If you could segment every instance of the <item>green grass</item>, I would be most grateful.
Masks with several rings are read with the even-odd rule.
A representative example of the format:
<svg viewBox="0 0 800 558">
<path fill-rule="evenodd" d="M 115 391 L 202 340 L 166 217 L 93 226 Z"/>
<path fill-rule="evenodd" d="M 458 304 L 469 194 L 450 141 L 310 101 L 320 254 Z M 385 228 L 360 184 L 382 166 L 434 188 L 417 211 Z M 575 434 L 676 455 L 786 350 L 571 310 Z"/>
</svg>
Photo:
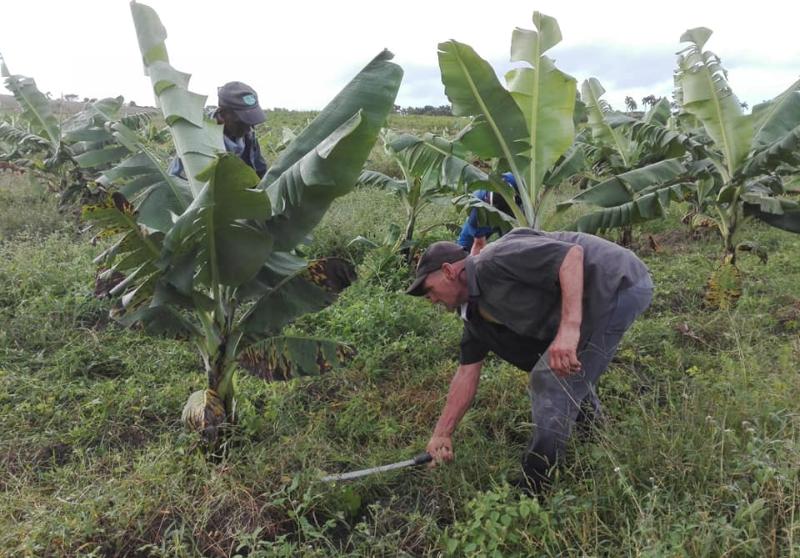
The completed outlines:
<svg viewBox="0 0 800 558">
<path fill-rule="evenodd" d="M 61 214 L 54 203 L 48 203 L 53 194 L 49 192 L 30 175 L 26 174 L 21 176 L 0 170 L 0 207 L 2 207 L 2 219 L 0 219 L 0 242 L 7 240 L 12 240 L 19 236 L 45 236 L 53 232 L 70 229 L 69 217 Z"/>
<path fill-rule="evenodd" d="M 569 464 L 560 471 L 552 496 L 539 502 L 521 497 L 504 483 L 516 470 L 531 429 L 525 374 L 497 360 L 489 359 L 476 400 L 454 437 L 457 460 L 449 467 L 392 473 L 334 485 L 318 484 L 319 475 L 404 459 L 422 450 L 440 411 L 456 361 L 460 331 L 459 320 L 401 292 L 410 272 L 404 266 L 380 266 L 376 255 L 346 245 L 354 235 L 380 239 L 391 223 L 403 220 L 398 203 L 387 193 L 363 188 L 338 201 L 317 230 L 309 250 L 314 255 L 337 253 L 358 261 L 361 278 L 333 306 L 292 326 L 299 331 L 335 337 L 356 345 L 358 356 L 341 373 L 271 385 L 247 376 L 239 377 L 239 423 L 233 428 L 223 456 L 205 456 L 180 426 L 179 414 L 188 395 L 205 384 L 198 356 L 186 344 L 120 328 L 107 318 L 110 302 L 93 298 L 93 257 L 101 250 L 55 209 L 55 200 L 21 178 L 0 176 L 0 453 L 0 556 L 357 556 L 792 556 L 799 551 L 800 419 L 798 363 L 800 359 L 800 237 L 751 223 L 742 233 L 771 250 L 767 264 L 743 255 L 744 293 L 734 311 L 713 311 L 702 306 L 704 284 L 721 251 L 713 234 L 694 241 L 681 230 L 678 206 L 670 219 L 639 231 L 640 253 L 653 272 L 657 288 L 652 308 L 630 330 L 599 389 L 610 423 L 591 440 L 574 442 Z M 461 219 L 448 208 L 435 208 L 424 223 Z M 449 237 L 440 227 L 428 240 Z M 648 249 L 651 234 L 660 250 Z"/>
</svg>

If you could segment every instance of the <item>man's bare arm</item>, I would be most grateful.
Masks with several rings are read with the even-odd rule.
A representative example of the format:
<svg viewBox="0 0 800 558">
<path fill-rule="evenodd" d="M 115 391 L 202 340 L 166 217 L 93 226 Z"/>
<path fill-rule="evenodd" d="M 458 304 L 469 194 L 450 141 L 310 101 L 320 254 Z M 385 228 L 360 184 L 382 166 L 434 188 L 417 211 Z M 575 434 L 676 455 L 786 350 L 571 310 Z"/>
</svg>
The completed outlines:
<svg viewBox="0 0 800 558">
<path fill-rule="evenodd" d="M 558 331 L 555 339 L 549 348 L 550 368 L 558 374 L 563 376 L 580 371 L 581 365 L 577 357 L 577 349 L 580 337 L 580 329 L 582 321 L 583 273 L 583 249 L 577 244 L 568 251 L 559 269 L 559 279 L 562 300 L 561 317 Z"/>
<path fill-rule="evenodd" d="M 460 365 L 451 381 L 446 403 L 435 428 L 432 436 L 427 446 L 427 450 L 434 458 L 433 465 L 452 460 L 454 456 L 452 446 L 451 436 L 473 401 L 478 387 L 483 361 L 470 364 Z"/>
</svg>

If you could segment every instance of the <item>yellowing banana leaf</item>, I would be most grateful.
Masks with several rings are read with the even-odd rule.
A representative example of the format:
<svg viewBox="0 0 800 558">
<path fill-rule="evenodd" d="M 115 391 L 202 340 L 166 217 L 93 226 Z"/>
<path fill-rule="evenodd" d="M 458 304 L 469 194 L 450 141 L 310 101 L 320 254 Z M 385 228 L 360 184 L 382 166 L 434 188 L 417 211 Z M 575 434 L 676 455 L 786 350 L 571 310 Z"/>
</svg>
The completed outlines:
<svg viewBox="0 0 800 558">
<path fill-rule="evenodd" d="M 263 294 L 240 320 L 241 329 L 252 338 L 277 335 L 283 327 L 302 315 L 321 310 L 333 302 L 338 294 L 355 280 L 355 270 L 351 263 L 339 258 L 324 258 L 310 262 L 290 275 L 281 277 L 276 267 L 262 269 L 256 280 L 260 282 Z M 296 268 L 296 263 L 289 263 L 290 268 Z M 252 288 L 250 283 L 245 288 Z"/>
<path fill-rule="evenodd" d="M 173 226 L 173 215 L 181 215 L 191 203 L 192 195 L 187 182 L 166 172 L 166 164 L 149 146 L 142 136 L 124 122 L 140 125 L 143 119 L 128 119 L 121 117 L 122 97 L 96 101 L 65 124 L 65 137 L 76 154 L 75 158 L 82 167 L 95 170 L 101 174 L 94 180 L 108 189 L 118 191 L 136 207 L 138 222 L 152 229 L 166 233 Z M 144 119 L 151 118 L 148 113 Z"/>
<path fill-rule="evenodd" d="M 116 272 L 124 275 L 124 279 L 111 290 L 111 295 L 121 295 L 124 305 L 133 309 L 144 303 L 152 293 L 160 271 L 157 264 L 161 251 L 163 233 L 151 233 L 137 223 L 134 207 L 119 193 L 114 193 L 99 205 L 87 206 L 83 208 L 83 218 L 100 228 L 105 236 L 119 235 L 119 239 L 109 248 L 96 258 L 95 263 L 101 263 L 106 270 L 102 273 L 109 276 Z"/>
<path fill-rule="evenodd" d="M 277 335 L 283 326 L 288 324 L 301 315 L 316 312 L 326 307 L 333 302 L 334 296 L 299 274 L 292 277 L 287 278 L 260 298 L 242 317 L 239 324 L 242 331 L 252 336 Z"/>
<path fill-rule="evenodd" d="M 292 336 L 281 336 L 268 338 L 248 346 L 240 352 L 239 364 L 253 375 L 269 381 L 286 380 L 301 376 L 315 376 L 325 373 L 343 365 L 355 354 L 355 350 L 349 345 L 326 339 Z"/>
</svg>

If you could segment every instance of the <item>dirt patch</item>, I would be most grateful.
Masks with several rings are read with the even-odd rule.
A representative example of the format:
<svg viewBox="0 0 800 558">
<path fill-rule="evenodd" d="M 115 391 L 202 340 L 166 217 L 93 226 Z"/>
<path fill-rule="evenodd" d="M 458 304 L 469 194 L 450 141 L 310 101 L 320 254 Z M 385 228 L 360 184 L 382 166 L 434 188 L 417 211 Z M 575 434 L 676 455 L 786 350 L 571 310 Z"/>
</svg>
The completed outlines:
<svg viewBox="0 0 800 558">
<path fill-rule="evenodd" d="M 777 321 L 777 331 L 780 333 L 787 333 L 792 334 L 800 332 L 800 300 L 796 300 L 778 309 L 775 313 L 775 317 Z"/>
<path fill-rule="evenodd" d="M 633 241 L 630 247 L 630 249 L 639 255 L 644 256 L 660 253 L 678 253 L 690 251 L 696 242 L 712 239 L 719 236 L 715 229 L 705 228 L 700 228 L 692 230 L 685 228 L 679 228 L 660 233 L 643 235 Z"/>
<path fill-rule="evenodd" d="M 89 362 L 84 369 L 84 373 L 89 377 L 94 378 L 113 379 L 127 374 L 127 368 L 122 359 L 115 357 L 111 357 L 97 361 Z"/>
<path fill-rule="evenodd" d="M 71 460 L 73 449 L 70 445 L 60 442 L 55 442 L 39 448 L 23 448 L 9 449 L 0 454 L 0 490 L 7 490 L 10 483 L 7 481 L 11 478 L 24 474 L 26 470 L 31 471 L 43 471 L 63 466 Z"/>
<path fill-rule="evenodd" d="M 40 449 L 33 460 L 37 464 L 37 468 L 43 468 L 47 469 L 53 467 L 61 467 L 70 461 L 74 449 L 69 445 L 58 442 Z"/>
<path fill-rule="evenodd" d="M 196 519 L 183 510 L 167 507 L 155 511 L 142 531 L 137 533 L 135 538 L 120 537 L 116 543 L 121 545 L 116 555 L 127 555 L 143 545 L 161 545 L 178 526 L 191 528 L 194 543 L 203 556 L 218 557 L 227 557 L 237 553 L 245 557 L 250 552 L 250 548 L 237 548 L 239 537 L 243 531 L 251 533 L 259 530 L 258 540 L 274 540 L 277 536 L 293 531 L 293 523 L 282 511 L 257 498 L 240 494 L 216 505 L 209 503 L 214 509 L 203 524 L 195 523 Z"/>
</svg>

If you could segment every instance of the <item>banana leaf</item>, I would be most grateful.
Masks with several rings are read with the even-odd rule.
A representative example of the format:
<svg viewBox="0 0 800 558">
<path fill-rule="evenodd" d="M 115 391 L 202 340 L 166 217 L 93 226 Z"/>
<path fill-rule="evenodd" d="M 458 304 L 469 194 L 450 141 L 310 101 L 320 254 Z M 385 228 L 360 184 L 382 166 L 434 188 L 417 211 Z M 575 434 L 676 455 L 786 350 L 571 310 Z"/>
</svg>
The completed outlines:
<svg viewBox="0 0 800 558">
<path fill-rule="evenodd" d="M 34 79 L 24 76 L 11 74 L 6 65 L 4 58 L 0 54 L 0 75 L 5 78 L 5 86 L 12 93 L 22 109 L 23 118 L 30 124 L 32 132 L 38 135 L 49 143 L 51 151 L 50 158 L 56 159 L 61 148 L 61 132 L 59 123 L 52 111 L 50 100 L 37 89 Z"/>
<path fill-rule="evenodd" d="M 754 132 L 753 149 L 762 149 L 779 141 L 800 125 L 800 80 L 797 80 L 785 91 L 770 101 L 756 105 L 752 112 L 754 120 Z"/>
<path fill-rule="evenodd" d="M 537 198 L 545 175 L 573 143 L 575 132 L 573 117 L 577 85 L 575 79 L 558 69 L 552 60 L 543 54 L 562 40 L 561 31 L 555 18 L 534 11 L 533 22 L 537 31 L 517 28 L 513 31 L 511 49 L 511 62 L 526 62 L 530 67 L 515 68 L 505 75 L 510 92 L 524 115 L 527 129 L 526 140 L 528 151 L 526 155 L 529 165 L 525 181 L 533 198 Z"/>
<path fill-rule="evenodd" d="M 592 137 L 614 148 L 620 156 L 625 167 L 630 166 L 631 152 L 632 146 L 630 140 L 621 133 L 612 123 L 607 116 L 612 112 L 606 101 L 600 98 L 606 91 L 595 77 L 584 81 L 581 88 L 583 100 L 586 104 L 590 127 L 592 131 Z"/>
<path fill-rule="evenodd" d="M 113 193 L 102 204 L 83 207 L 83 218 L 100 228 L 104 237 L 119 236 L 112 246 L 105 250 L 95 259 L 95 263 L 103 265 L 104 269 L 99 278 L 102 279 L 116 272 L 124 275 L 124 279 L 111 290 L 112 295 L 122 295 L 122 305 L 134 309 L 145 303 L 153 293 L 160 271 L 158 264 L 164 235 L 160 233 L 151 233 L 137 223 L 135 209 L 120 193 Z"/>
<path fill-rule="evenodd" d="M 800 124 L 762 148 L 755 151 L 742 168 L 741 173 L 744 177 L 752 177 L 772 172 L 784 164 L 797 168 L 800 164 Z"/>
<path fill-rule="evenodd" d="M 0 122 L 0 142 L 14 147 L 12 152 L 20 156 L 48 150 L 52 145 L 44 138 L 25 129 L 14 126 L 7 122 Z M 10 158 L 10 155 L 2 157 L 6 159 Z"/>
<path fill-rule="evenodd" d="M 118 191 L 136 207 L 138 222 L 152 229 L 166 233 L 173 226 L 173 215 L 181 215 L 192 201 L 192 194 L 187 181 L 166 173 L 166 163 L 148 144 L 144 137 L 134 128 L 147 122 L 153 116 L 148 113 L 141 117 L 126 118 L 121 115 L 122 98 L 104 99 L 92 104 L 65 124 L 65 138 L 69 143 L 80 166 L 100 173 L 94 180 L 110 190 Z"/>
<path fill-rule="evenodd" d="M 134 2 L 130 5 L 146 75 L 150 77 L 157 104 L 162 111 L 165 121 L 169 125 L 176 147 L 177 153 L 183 163 L 193 196 L 197 198 L 204 184 L 197 176 L 211 164 L 217 154 L 225 152 L 222 127 L 207 117 L 204 110 L 206 97 L 187 90 L 190 75 L 177 70 L 170 65 L 166 47 L 164 42 L 167 36 L 166 30 L 154 10 L 148 6 Z"/>
<path fill-rule="evenodd" d="M 693 185 L 689 183 L 679 183 L 658 187 L 628 202 L 603 209 L 580 217 L 569 229 L 593 234 L 606 230 L 639 223 L 662 217 L 666 214 L 666 210 L 671 202 L 684 200 L 687 194 L 693 191 Z"/>
<path fill-rule="evenodd" d="M 669 101 L 665 98 L 662 98 L 652 106 L 645 114 L 642 121 L 648 124 L 657 124 L 663 126 L 667 126 L 669 119 L 671 116 L 671 110 Z"/>
<path fill-rule="evenodd" d="M 265 223 L 266 230 L 275 239 L 275 251 L 287 251 L 304 241 L 313 228 L 318 224 L 334 199 L 351 191 L 358 179 L 361 169 L 394 102 L 402 76 L 401 68 L 390 61 L 393 56 L 389 51 L 383 51 L 370 62 L 322 111 L 281 154 L 258 186 L 267 190 L 272 206 L 272 215 Z"/>
<path fill-rule="evenodd" d="M 306 278 L 302 272 L 293 276 L 287 277 L 258 300 L 240 319 L 239 326 L 242 331 L 252 336 L 277 335 L 283 327 L 301 315 L 318 311 L 326 307 L 333 302 L 335 296 Z"/>
<path fill-rule="evenodd" d="M 544 184 L 549 188 L 553 188 L 558 186 L 582 170 L 586 168 L 587 163 L 584 149 L 581 143 L 576 141 L 548 172 L 544 179 Z"/>
<path fill-rule="evenodd" d="M 558 204 L 558 209 L 562 210 L 577 204 L 591 204 L 606 208 L 610 208 L 634 201 L 639 193 L 645 189 L 668 184 L 687 174 L 687 169 L 680 159 L 670 159 L 623 173 L 603 181 L 570 199 Z"/>
<path fill-rule="evenodd" d="M 732 91 L 728 83 L 726 73 L 716 55 L 709 51 L 703 51 L 703 47 L 710 36 L 712 32 L 704 27 L 687 30 L 681 37 L 681 41 L 693 43 L 679 53 L 678 68 L 675 74 L 676 98 L 683 110 L 697 118 L 703 125 L 706 132 L 723 156 L 720 167 L 729 180 L 745 161 L 750 150 L 754 131 L 751 115 L 744 115 L 739 101 Z"/>
<path fill-rule="evenodd" d="M 420 138 L 411 134 L 396 134 L 389 132 L 386 137 L 386 146 L 388 151 L 395 156 L 411 176 L 422 178 L 422 182 L 430 187 L 442 189 L 461 187 L 468 190 L 471 184 L 486 180 L 486 174 L 464 159 L 468 155 L 459 143 L 450 141 L 443 137 L 427 133 Z"/>
<path fill-rule="evenodd" d="M 408 183 L 404 180 L 395 179 L 377 171 L 365 170 L 360 174 L 357 184 L 364 186 L 373 186 L 386 189 L 398 193 L 408 193 Z"/>
<path fill-rule="evenodd" d="M 543 54 L 562 39 L 556 19 L 534 11 L 533 20 L 536 30 L 517 29 L 512 33 L 511 61 L 526 62 L 528 66 L 516 68 L 506 74 L 508 90 L 499 83 L 491 66 L 470 47 L 454 40 L 439 44 L 439 63 L 446 94 L 452 103 L 454 115 L 473 116 L 473 122 L 458 138 L 466 148 L 482 158 L 498 158 L 500 168 L 507 168 L 513 173 L 519 188 L 523 209 L 519 213 L 515 203 L 510 203 L 520 224 L 536 227 L 540 218 L 538 214 L 545 191 L 544 184 L 545 176 L 572 144 L 574 136 L 574 113 L 577 102 L 575 80 L 557 69 L 552 60 Z"/>
<path fill-rule="evenodd" d="M 238 286 L 252 279 L 264 263 L 272 248 L 272 238 L 262 230 L 246 220 L 263 221 L 269 214 L 269 201 L 265 192 L 254 188 L 259 180 L 254 170 L 234 154 L 225 154 L 216 159 L 196 179 L 205 183 L 202 190 L 165 236 L 161 260 L 167 264 L 176 255 L 195 252 L 198 270 L 195 279 L 196 284 L 212 287 L 217 285 Z"/>
<path fill-rule="evenodd" d="M 348 345 L 327 339 L 293 336 L 279 336 L 261 340 L 248 346 L 241 351 L 239 357 L 239 364 L 252 374 L 269 381 L 287 380 L 300 376 L 319 375 L 341 366 L 355 354 L 354 349 Z"/>
<path fill-rule="evenodd" d="M 772 226 L 786 231 L 800 234 L 800 206 L 795 202 L 788 200 L 778 200 L 781 207 L 781 212 L 777 213 L 773 211 L 764 211 L 761 204 L 744 203 L 744 215 L 754 217 Z"/>
<path fill-rule="evenodd" d="M 530 146 L 523 113 L 509 92 L 500 83 L 492 67 L 468 45 L 453 40 L 439 44 L 438 58 L 446 95 L 452 104 L 452 111 L 455 116 L 474 116 L 472 124 L 459 139 L 466 148 L 482 158 L 502 158 L 507 161 L 515 175 L 522 176 L 529 165 L 524 153 Z"/>
</svg>

